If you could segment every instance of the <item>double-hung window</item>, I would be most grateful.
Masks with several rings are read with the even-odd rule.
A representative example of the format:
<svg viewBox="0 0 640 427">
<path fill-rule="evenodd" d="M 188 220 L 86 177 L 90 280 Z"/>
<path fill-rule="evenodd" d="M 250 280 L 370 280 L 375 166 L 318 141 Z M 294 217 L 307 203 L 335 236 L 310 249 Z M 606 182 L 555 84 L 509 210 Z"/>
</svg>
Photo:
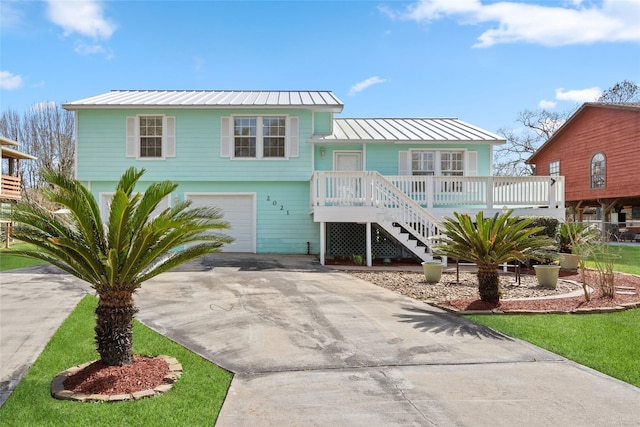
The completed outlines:
<svg viewBox="0 0 640 427">
<path fill-rule="evenodd" d="M 163 116 L 141 116 L 139 119 L 139 130 L 140 140 L 139 157 L 144 158 L 160 158 L 163 156 L 162 151 L 163 123 Z"/>
<path fill-rule="evenodd" d="M 464 160 L 462 151 L 452 151 L 450 152 L 440 152 L 440 168 L 442 176 L 464 176 Z M 443 182 L 443 191 L 448 192 L 462 192 L 462 182 L 458 180 L 451 180 Z"/>
<path fill-rule="evenodd" d="M 257 117 L 236 117 L 234 120 L 234 157 L 256 157 L 257 123 Z"/>
<path fill-rule="evenodd" d="M 286 156 L 285 151 L 287 134 L 286 127 L 286 116 L 235 116 L 233 120 L 233 156 L 239 158 L 283 158 Z"/>
<path fill-rule="evenodd" d="M 176 118 L 163 115 L 156 114 L 154 115 L 142 115 L 126 117 L 126 156 L 141 159 L 163 159 L 167 157 L 175 157 L 176 153 Z"/>
<path fill-rule="evenodd" d="M 412 175 L 427 176 L 464 176 L 464 151 L 439 151 L 413 150 L 411 153 L 411 171 Z M 445 192 L 462 192 L 462 182 L 455 180 L 446 180 L 441 182 L 441 190 Z"/>
<path fill-rule="evenodd" d="M 435 164 L 436 166 L 435 157 L 435 151 L 412 151 L 412 175 L 423 175 L 431 176 L 435 175 Z"/>
<path fill-rule="evenodd" d="M 560 174 L 560 162 L 559 160 L 555 160 L 550 162 L 549 163 L 549 176 L 559 176 Z"/>
</svg>

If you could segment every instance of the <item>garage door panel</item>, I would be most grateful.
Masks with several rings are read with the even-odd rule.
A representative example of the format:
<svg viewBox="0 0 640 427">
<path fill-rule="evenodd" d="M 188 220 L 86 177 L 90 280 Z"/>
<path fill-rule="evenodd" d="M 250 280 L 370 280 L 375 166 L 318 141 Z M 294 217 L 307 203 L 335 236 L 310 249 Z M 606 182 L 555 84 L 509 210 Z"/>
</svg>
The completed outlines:
<svg viewBox="0 0 640 427">
<path fill-rule="evenodd" d="M 186 194 L 186 198 L 192 200 L 192 207 L 215 207 L 220 209 L 224 215 L 223 219 L 229 223 L 232 228 L 221 231 L 235 239 L 232 244 L 224 245 L 223 252 L 255 252 L 255 222 L 254 195 L 202 195 Z"/>
</svg>

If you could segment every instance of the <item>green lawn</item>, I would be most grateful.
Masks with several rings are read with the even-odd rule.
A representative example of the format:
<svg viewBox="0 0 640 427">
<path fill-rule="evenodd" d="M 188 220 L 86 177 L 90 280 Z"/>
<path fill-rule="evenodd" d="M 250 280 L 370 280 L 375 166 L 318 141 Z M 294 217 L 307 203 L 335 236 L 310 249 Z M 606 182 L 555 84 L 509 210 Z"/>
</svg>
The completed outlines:
<svg viewBox="0 0 640 427">
<path fill-rule="evenodd" d="M 6 249 L 3 245 L 0 249 L 0 271 L 4 271 L 19 268 L 42 264 L 44 262 L 36 259 L 29 258 L 13 255 L 11 255 L 11 251 L 14 250 L 23 249 L 29 247 L 29 245 L 25 243 L 16 243 L 11 245 L 9 249 Z"/>
<path fill-rule="evenodd" d="M 640 341 L 640 308 L 617 313 L 568 315 L 469 315 L 464 317 L 497 330 L 506 334 L 532 343 L 567 358 L 634 385 L 640 388 L 640 349 L 637 345 Z"/>
<path fill-rule="evenodd" d="M 86 295 L 54 335 L 38 359 L 0 410 L 0 425 L 5 426 L 112 426 L 213 426 L 232 380 L 231 374 L 137 322 L 134 327 L 134 350 L 136 354 L 151 355 L 166 354 L 177 358 L 183 367 L 184 373 L 172 389 L 165 394 L 146 399 L 113 403 L 85 403 L 57 400 L 50 396 L 50 382 L 56 374 L 70 367 L 99 358 L 93 341 L 94 311 L 98 301 L 94 296 Z"/>
<path fill-rule="evenodd" d="M 618 313 L 579 315 L 469 315 L 465 317 L 514 337 L 527 341 L 584 365 L 634 385 L 640 387 L 640 350 L 636 344 L 640 342 L 640 308 Z M 614 267 L 616 271 L 640 275 L 640 246 L 621 245 L 617 246 L 612 245 L 609 250 L 620 257 Z M 593 268 L 595 264 L 587 262 L 587 267 Z"/>
<path fill-rule="evenodd" d="M 640 245 L 610 245 L 608 249 L 610 253 L 619 257 L 617 261 L 614 265 L 614 271 L 638 275 L 640 275 Z M 595 268 L 595 263 L 591 261 L 587 261 L 586 266 L 589 268 Z"/>
</svg>

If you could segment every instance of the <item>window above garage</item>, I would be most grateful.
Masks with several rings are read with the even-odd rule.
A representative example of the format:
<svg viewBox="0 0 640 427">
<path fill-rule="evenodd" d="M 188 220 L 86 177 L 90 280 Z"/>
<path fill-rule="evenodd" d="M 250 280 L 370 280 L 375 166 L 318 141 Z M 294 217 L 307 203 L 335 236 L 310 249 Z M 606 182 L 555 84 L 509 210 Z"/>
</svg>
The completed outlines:
<svg viewBox="0 0 640 427">
<path fill-rule="evenodd" d="M 237 115 L 239 116 L 221 117 L 221 157 L 228 157 L 238 159 L 284 159 L 298 156 L 298 146 L 299 134 L 298 118 L 281 115 L 265 116 L 251 116 Z"/>
</svg>

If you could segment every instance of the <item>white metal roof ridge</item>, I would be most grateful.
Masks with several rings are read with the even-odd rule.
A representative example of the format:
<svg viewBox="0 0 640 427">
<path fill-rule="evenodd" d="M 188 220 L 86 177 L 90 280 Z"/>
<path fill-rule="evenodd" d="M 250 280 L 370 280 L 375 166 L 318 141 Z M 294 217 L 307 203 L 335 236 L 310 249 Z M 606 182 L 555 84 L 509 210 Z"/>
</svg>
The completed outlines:
<svg viewBox="0 0 640 427">
<path fill-rule="evenodd" d="M 115 90 L 109 92 L 67 103 L 62 106 L 67 109 L 96 108 L 168 107 L 203 107 L 210 108 L 231 106 L 236 107 L 304 107 L 327 108 L 335 112 L 341 112 L 344 104 L 330 91 L 286 91 L 252 90 L 246 91 L 228 90 Z"/>
</svg>

